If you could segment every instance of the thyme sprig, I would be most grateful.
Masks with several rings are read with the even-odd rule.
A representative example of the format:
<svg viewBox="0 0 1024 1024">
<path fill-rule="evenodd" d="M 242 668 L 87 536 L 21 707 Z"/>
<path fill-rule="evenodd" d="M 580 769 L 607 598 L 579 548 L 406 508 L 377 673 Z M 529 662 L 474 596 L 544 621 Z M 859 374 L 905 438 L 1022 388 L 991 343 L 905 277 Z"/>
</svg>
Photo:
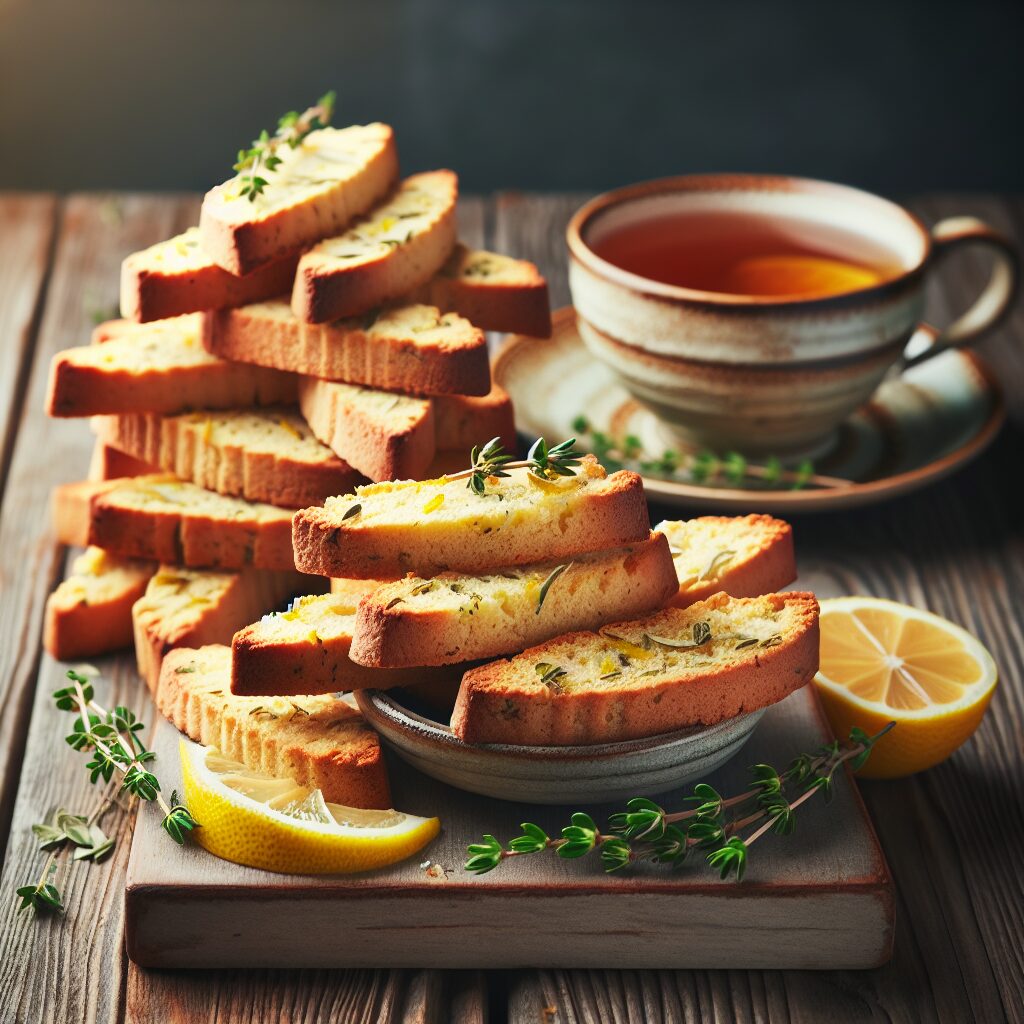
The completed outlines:
<svg viewBox="0 0 1024 1024">
<path fill-rule="evenodd" d="M 336 94 L 332 91 L 321 97 L 316 103 L 301 114 L 291 111 L 282 116 L 273 135 L 264 130 L 251 144 L 250 148 L 239 150 L 233 169 L 239 173 L 240 196 L 245 196 L 252 202 L 265 191 L 269 183 L 262 174 L 275 171 L 283 160 L 276 152 L 282 145 L 294 149 L 313 131 L 326 127 L 333 117 Z"/>
<path fill-rule="evenodd" d="M 119 705 L 109 712 L 95 701 L 93 685 L 85 675 L 70 669 L 66 674 L 72 685 L 55 691 L 53 695 L 57 709 L 74 713 L 76 717 L 66 741 L 73 749 L 91 753 L 86 769 L 93 784 L 102 781 L 106 787 L 102 797 L 88 815 L 72 815 L 62 808 L 56 811 L 47 822 L 34 825 L 33 830 L 42 848 L 50 851 L 39 880 L 16 890 L 22 901 L 20 909 L 32 908 L 37 911 L 64 911 L 61 894 L 54 881 L 62 854 L 74 847 L 73 860 L 100 860 L 113 849 L 115 842 L 98 827 L 98 820 L 114 805 L 122 806 L 116 797 L 123 794 L 131 800 L 136 799 L 156 804 L 162 812 L 161 827 L 177 844 L 183 845 L 189 832 L 200 826 L 173 790 L 169 800 L 165 799 L 156 775 L 146 766 L 155 759 L 155 754 L 146 748 L 139 735 L 145 727 L 129 708 Z"/>
<path fill-rule="evenodd" d="M 451 480 L 467 478 L 467 487 L 477 494 L 484 496 L 488 479 L 506 478 L 510 475 L 507 470 L 526 467 L 537 478 L 548 481 L 561 477 L 575 476 L 584 453 L 575 449 L 576 438 L 571 438 L 549 447 L 544 437 L 538 438 L 530 449 L 526 460 L 515 461 L 513 455 L 505 452 L 500 437 L 494 437 L 482 447 L 474 446 L 470 455 L 470 469 L 447 476 Z"/>
<path fill-rule="evenodd" d="M 672 814 L 647 797 L 628 800 L 625 810 L 610 816 L 608 830 L 603 833 L 586 812 L 574 812 L 558 838 L 549 837 L 538 825 L 527 822 L 521 825 L 522 834 L 511 839 L 506 848 L 492 834 L 469 846 L 465 869 L 481 875 L 511 857 L 551 850 L 564 859 L 575 859 L 597 851 L 606 872 L 614 872 L 644 861 L 675 867 L 684 863 L 692 850 L 702 850 L 705 861 L 725 879 L 733 875 L 738 882 L 745 875 L 750 847 L 769 832 L 787 836 L 795 830 L 795 810 L 820 791 L 827 803 L 832 799 L 835 773 L 844 762 L 855 772 L 866 762 L 875 744 L 896 725 L 892 721 L 873 737 L 854 726 L 845 745 L 835 741 L 810 754 L 800 754 L 781 772 L 766 763 L 751 766 L 752 783 L 747 791 L 726 799 L 707 783 L 698 783 L 685 801 L 693 806 Z"/>
<path fill-rule="evenodd" d="M 806 458 L 793 468 L 785 468 L 777 457 L 769 457 L 762 463 L 754 463 L 738 452 L 730 452 L 722 455 L 706 450 L 691 453 L 668 449 L 656 458 L 646 453 L 639 438 L 631 434 L 617 440 L 593 428 L 585 416 L 580 415 L 573 420 L 573 429 L 586 440 L 596 458 L 609 471 L 632 467 L 644 473 L 670 479 L 675 478 L 710 487 L 755 487 L 798 491 L 810 486 L 821 488 L 838 488 L 851 486 L 852 481 L 816 473 L 812 462 Z"/>
</svg>

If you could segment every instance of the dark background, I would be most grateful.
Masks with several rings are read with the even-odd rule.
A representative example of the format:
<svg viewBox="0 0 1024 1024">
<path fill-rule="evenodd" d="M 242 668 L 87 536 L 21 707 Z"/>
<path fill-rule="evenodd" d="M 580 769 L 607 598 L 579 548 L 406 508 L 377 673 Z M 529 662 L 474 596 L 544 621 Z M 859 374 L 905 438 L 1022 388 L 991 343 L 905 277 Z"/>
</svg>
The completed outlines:
<svg viewBox="0 0 1024 1024">
<path fill-rule="evenodd" d="M 330 87 L 339 91 L 336 125 L 378 119 L 394 124 L 405 171 L 449 165 L 460 172 L 466 192 L 503 188 L 592 190 L 654 176 L 704 170 L 784 171 L 841 180 L 894 194 L 933 189 L 1020 189 L 1024 177 L 1022 99 L 1024 3 L 772 2 L 669 3 L 656 0 L 376 0 L 369 2 L 310 0 L 0 0 L 0 187 L 202 189 L 228 176 L 235 150 L 289 107 L 302 108 Z"/>
</svg>

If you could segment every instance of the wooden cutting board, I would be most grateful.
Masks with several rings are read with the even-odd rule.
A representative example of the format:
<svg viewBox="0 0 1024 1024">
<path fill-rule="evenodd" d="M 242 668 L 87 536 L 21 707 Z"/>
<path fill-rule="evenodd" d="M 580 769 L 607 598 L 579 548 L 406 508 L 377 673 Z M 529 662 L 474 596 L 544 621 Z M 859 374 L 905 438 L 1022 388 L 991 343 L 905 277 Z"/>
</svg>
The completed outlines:
<svg viewBox="0 0 1024 1024">
<path fill-rule="evenodd" d="M 889 960 L 893 942 L 895 896 L 891 876 L 860 797 L 848 776 L 838 779 L 831 805 L 816 797 L 798 810 L 796 831 L 789 837 L 764 836 L 752 849 L 744 882 L 720 881 L 697 856 L 677 871 L 646 864 L 625 874 L 605 875 L 597 858 L 566 862 L 550 854 L 513 858 L 484 877 L 463 871 L 466 846 L 488 832 L 504 840 L 517 833 L 520 821 L 533 820 L 555 835 L 573 809 L 587 809 L 601 826 L 618 806 L 534 807 L 470 795 L 440 784 L 394 759 L 389 762 L 396 808 L 442 819 L 443 833 L 417 857 L 388 869 L 354 876 L 312 877 L 283 875 L 237 866 L 213 857 L 194 844 L 179 849 L 157 827 L 151 808 L 141 808 L 131 851 L 126 888 L 126 940 L 129 958 L 148 967 L 401 967 L 488 968 L 539 967 L 654 968 L 869 968 Z M 725 795 L 746 789 L 746 767 L 762 761 L 779 766 L 831 739 L 812 690 L 806 687 L 769 711 L 740 755 L 708 779 Z M 153 739 L 162 781 L 177 783 L 177 731 L 162 720 Z M 675 796 L 660 800 L 673 810 L 683 806 Z"/>
</svg>

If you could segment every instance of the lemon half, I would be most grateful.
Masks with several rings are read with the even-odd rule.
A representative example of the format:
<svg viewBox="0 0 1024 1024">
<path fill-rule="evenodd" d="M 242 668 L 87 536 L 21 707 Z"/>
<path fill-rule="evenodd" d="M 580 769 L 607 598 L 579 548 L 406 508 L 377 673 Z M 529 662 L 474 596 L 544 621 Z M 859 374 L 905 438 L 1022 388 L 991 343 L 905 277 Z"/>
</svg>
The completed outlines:
<svg viewBox="0 0 1024 1024">
<path fill-rule="evenodd" d="M 865 597 L 847 597 L 820 601 L 821 658 L 815 684 L 836 737 L 846 737 L 854 724 L 872 735 L 893 720 L 898 726 L 878 742 L 860 773 L 864 777 L 893 778 L 918 772 L 945 760 L 976 731 L 997 683 L 997 668 L 990 654 L 977 639 L 958 626 L 934 614 L 891 601 Z"/>
<path fill-rule="evenodd" d="M 440 829 L 439 819 L 418 817 L 394 810 L 367 810 L 326 802 L 320 790 L 251 770 L 212 749 L 180 741 L 184 800 L 201 827 L 193 833 L 198 843 L 214 855 L 239 864 L 285 873 L 320 874 L 364 871 L 382 867 L 410 857 L 437 836 Z"/>
</svg>

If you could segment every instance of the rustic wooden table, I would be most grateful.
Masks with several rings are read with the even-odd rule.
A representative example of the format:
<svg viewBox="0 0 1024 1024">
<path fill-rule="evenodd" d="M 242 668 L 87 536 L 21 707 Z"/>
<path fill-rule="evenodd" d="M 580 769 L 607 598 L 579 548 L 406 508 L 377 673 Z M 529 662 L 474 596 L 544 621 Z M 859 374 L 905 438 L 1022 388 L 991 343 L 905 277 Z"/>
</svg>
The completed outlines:
<svg viewBox="0 0 1024 1024">
<path fill-rule="evenodd" d="M 56 350 L 85 342 L 94 317 L 114 315 L 120 258 L 196 221 L 195 196 L 7 194 L 0 196 L 0 814 L 6 848 L 0 890 L 0 1022 L 219 1022 L 480 1021 L 548 1022 L 701 1021 L 997 1021 L 1024 1019 L 1024 872 L 1018 847 L 1024 836 L 1024 523 L 1018 502 L 1024 438 L 1024 309 L 1019 305 L 1004 326 L 980 347 L 1005 387 L 1010 416 L 1000 439 L 977 463 L 945 482 L 879 508 L 799 519 L 795 523 L 802 582 L 826 596 L 842 593 L 878 594 L 924 606 L 963 624 L 994 652 L 1002 683 L 976 738 L 944 765 L 899 783 L 860 784 L 899 887 L 896 949 L 890 965 L 870 972 L 694 971 L 596 971 L 444 972 L 411 970 L 156 972 L 133 967 L 123 951 L 123 889 L 130 823 L 122 824 L 115 853 L 103 864 L 74 871 L 65 895 L 71 911 L 62 919 L 37 920 L 16 910 L 14 889 L 36 877 L 42 863 L 29 827 L 59 803 L 82 807 L 90 787 L 80 764 L 62 743 L 65 725 L 49 698 L 63 671 L 39 650 L 44 598 L 65 569 L 65 554 L 48 528 L 47 497 L 54 484 L 84 476 L 92 440 L 84 422 L 47 420 L 42 412 L 49 360 Z M 460 211 L 463 238 L 536 261 L 550 278 L 554 306 L 567 303 L 563 225 L 583 196 L 504 196 L 465 200 Z M 1024 201 L 978 196 L 930 196 L 911 204 L 928 221 L 953 213 L 974 213 L 1021 239 L 1024 234 Z M 929 315 L 941 324 L 978 290 L 987 270 L 982 258 L 969 254 L 942 268 L 931 294 Z M 153 713 L 129 656 L 108 660 L 116 699 L 150 720 Z M 608 963 L 615 963 L 615 941 L 609 940 Z"/>
</svg>

